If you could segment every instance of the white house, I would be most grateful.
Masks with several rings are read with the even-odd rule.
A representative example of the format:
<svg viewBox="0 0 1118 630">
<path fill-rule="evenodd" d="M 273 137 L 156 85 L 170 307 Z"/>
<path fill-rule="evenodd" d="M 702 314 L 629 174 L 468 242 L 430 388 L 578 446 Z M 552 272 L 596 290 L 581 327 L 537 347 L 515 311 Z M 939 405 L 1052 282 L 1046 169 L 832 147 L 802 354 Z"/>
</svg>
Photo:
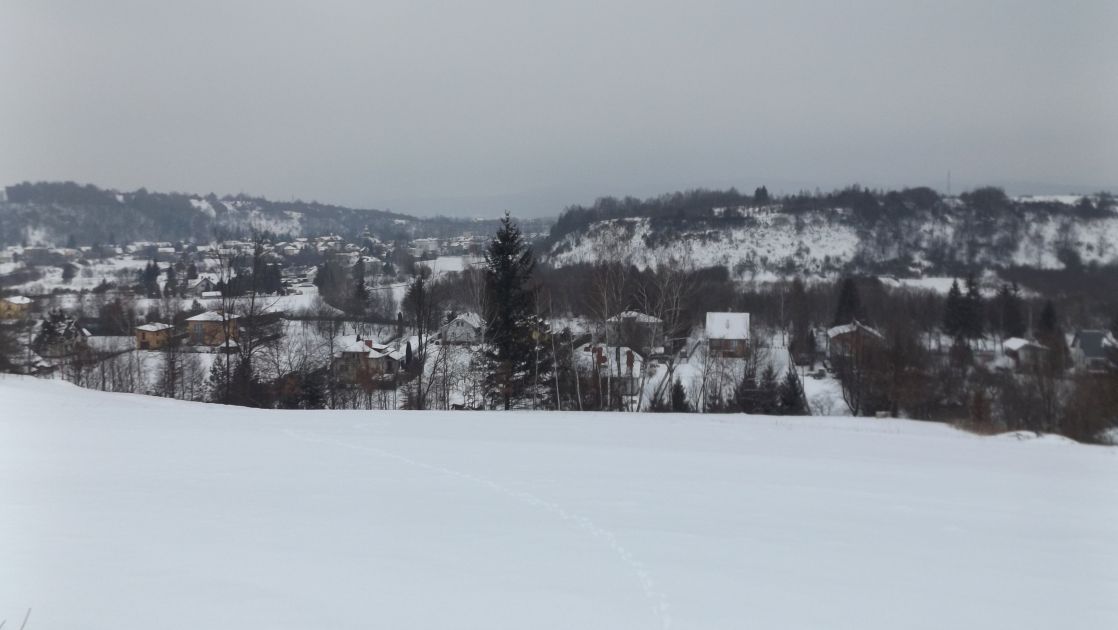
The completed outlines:
<svg viewBox="0 0 1118 630">
<path fill-rule="evenodd" d="M 445 324 L 439 330 L 439 337 L 442 342 L 450 344 L 476 344 L 482 341 L 484 334 L 484 324 L 480 316 L 475 313 L 464 313 Z"/>
<path fill-rule="evenodd" d="M 705 333 L 709 353 L 714 356 L 741 358 L 746 356 L 748 352 L 750 336 L 750 313 L 714 312 L 708 312 L 706 316 Z"/>
</svg>

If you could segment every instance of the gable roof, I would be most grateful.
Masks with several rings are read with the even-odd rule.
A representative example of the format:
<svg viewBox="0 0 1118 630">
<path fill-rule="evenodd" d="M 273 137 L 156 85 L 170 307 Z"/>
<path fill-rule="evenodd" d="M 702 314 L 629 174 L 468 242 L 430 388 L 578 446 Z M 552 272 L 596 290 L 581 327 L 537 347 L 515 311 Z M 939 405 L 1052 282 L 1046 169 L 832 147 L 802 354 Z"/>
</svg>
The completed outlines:
<svg viewBox="0 0 1118 630">
<path fill-rule="evenodd" d="M 186 319 L 187 322 L 219 322 L 227 320 L 233 320 L 238 319 L 239 316 L 233 314 L 225 316 L 221 311 L 210 310 Z"/>
<path fill-rule="evenodd" d="M 708 339 L 741 340 L 750 339 L 750 313 L 716 312 L 707 312 L 705 331 Z"/>
<path fill-rule="evenodd" d="M 448 323 L 448 325 L 460 321 L 474 328 L 478 329 L 482 328 L 484 324 L 480 315 L 472 312 L 468 312 L 459 315 Z"/>
<path fill-rule="evenodd" d="M 1047 347 L 1039 343 L 1018 337 L 1012 337 L 1003 341 L 1003 349 L 1007 351 L 1017 351 L 1026 347 L 1030 347 L 1047 350 Z"/>
<path fill-rule="evenodd" d="M 173 326 L 169 324 L 157 322 L 154 322 L 138 326 L 135 329 L 146 332 L 158 332 L 173 328 Z"/>
<path fill-rule="evenodd" d="M 627 320 L 634 320 L 638 323 L 662 323 L 661 319 L 651 315 L 632 310 L 628 310 L 619 313 L 607 319 L 607 322 L 614 323 L 621 322 Z"/>
<path fill-rule="evenodd" d="M 853 320 L 852 323 L 833 327 L 827 330 L 828 337 L 832 339 L 838 336 L 851 333 L 857 330 L 870 334 L 880 339 L 884 339 L 884 337 L 879 331 L 856 320 Z"/>
<path fill-rule="evenodd" d="M 1118 347 L 1118 344 L 1108 330 L 1081 330 L 1076 332 L 1072 342 L 1072 348 L 1078 348 L 1088 358 L 1104 358 L 1107 352 L 1107 348 L 1113 348 Z"/>
</svg>

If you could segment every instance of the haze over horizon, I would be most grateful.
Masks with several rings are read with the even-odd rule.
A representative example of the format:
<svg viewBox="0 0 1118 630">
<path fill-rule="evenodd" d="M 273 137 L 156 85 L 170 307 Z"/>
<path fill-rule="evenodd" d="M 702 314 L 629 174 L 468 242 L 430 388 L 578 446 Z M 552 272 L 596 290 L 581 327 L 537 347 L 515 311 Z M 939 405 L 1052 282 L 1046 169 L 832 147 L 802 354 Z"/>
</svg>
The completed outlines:
<svg viewBox="0 0 1118 630">
<path fill-rule="evenodd" d="M 1118 184 L 1118 83 L 1112 79 L 1113 60 L 1118 58 L 1118 4 L 1099 0 L 1069 8 L 1040 1 L 970 3 L 953 1 L 913 6 L 875 0 L 844 6 L 805 2 L 574 2 L 542 6 L 504 1 L 475 5 L 432 2 L 382 3 L 196 2 L 186 6 L 154 6 L 134 0 L 92 3 L 14 1 L 0 24 L 0 77 L 7 97 L 0 100 L 0 181 L 73 180 L 105 187 L 295 198 L 414 214 L 491 215 L 506 208 L 524 216 L 555 215 L 565 206 L 605 195 L 647 196 L 685 188 L 767 185 L 774 193 L 860 183 L 871 187 L 944 186 L 951 170 L 954 191 L 985 184 L 1002 185 L 1014 193 L 1088 192 Z"/>
</svg>

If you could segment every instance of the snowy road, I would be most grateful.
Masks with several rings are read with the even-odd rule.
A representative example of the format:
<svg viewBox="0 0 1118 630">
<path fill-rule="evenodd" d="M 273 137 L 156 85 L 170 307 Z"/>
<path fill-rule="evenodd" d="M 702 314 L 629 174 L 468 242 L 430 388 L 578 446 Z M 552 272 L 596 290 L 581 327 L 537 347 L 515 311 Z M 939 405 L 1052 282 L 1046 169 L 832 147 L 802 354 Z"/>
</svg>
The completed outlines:
<svg viewBox="0 0 1118 630">
<path fill-rule="evenodd" d="M 84 391 L 60 383 L 0 378 L 0 617 L 11 625 L 33 606 L 29 629 L 44 628 L 828 628 L 1118 628 L 1118 450 L 1043 439 L 978 438 L 935 424 L 890 420 L 619 414 L 376 412 L 265 412 Z"/>
</svg>

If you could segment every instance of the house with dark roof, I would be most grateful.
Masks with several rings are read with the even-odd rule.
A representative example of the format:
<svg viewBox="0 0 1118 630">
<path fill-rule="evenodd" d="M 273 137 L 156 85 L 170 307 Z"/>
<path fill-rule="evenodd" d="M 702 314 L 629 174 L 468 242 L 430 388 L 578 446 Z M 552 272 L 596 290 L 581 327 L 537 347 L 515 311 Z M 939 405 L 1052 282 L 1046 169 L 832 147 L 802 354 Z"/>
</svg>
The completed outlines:
<svg viewBox="0 0 1118 630">
<path fill-rule="evenodd" d="M 850 324 L 841 325 L 830 328 L 827 332 L 827 356 L 832 361 L 852 356 L 869 347 L 884 345 L 884 335 L 874 328 L 862 323 L 854 319 Z"/>
<path fill-rule="evenodd" d="M 616 314 L 606 320 L 606 333 L 608 343 L 612 345 L 622 345 L 632 347 L 646 354 L 663 345 L 664 339 L 664 323 L 660 318 L 637 311 L 628 310 Z"/>
<path fill-rule="evenodd" d="M 1070 354 L 1076 369 L 1089 372 L 1102 372 L 1118 368 L 1118 343 L 1113 334 L 1105 330 L 1079 330 L 1074 334 L 1070 347 Z"/>
</svg>

